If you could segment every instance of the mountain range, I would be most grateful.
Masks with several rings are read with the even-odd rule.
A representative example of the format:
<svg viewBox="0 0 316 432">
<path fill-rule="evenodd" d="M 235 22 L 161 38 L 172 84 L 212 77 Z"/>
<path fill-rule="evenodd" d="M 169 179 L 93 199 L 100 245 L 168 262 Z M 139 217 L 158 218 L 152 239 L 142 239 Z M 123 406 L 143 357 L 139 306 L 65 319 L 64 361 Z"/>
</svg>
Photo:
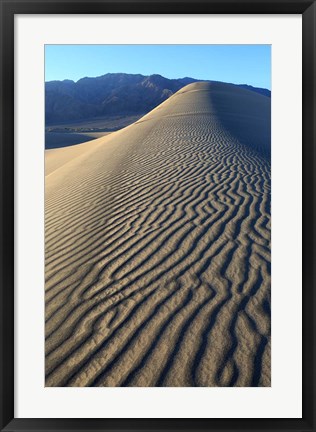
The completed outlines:
<svg viewBox="0 0 316 432">
<path fill-rule="evenodd" d="M 146 113 L 167 99 L 184 86 L 201 80 L 187 77 L 179 79 L 169 79 L 157 74 L 146 76 L 139 74 L 109 73 L 101 76 L 92 78 L 86 77 L 75 82 L 71 80 L 45 82 L 45 117 L 46 125 L 51 125 L 76 121 L 81 121 L 94 118 L 119 115 L 126 116 Z M 270 90 L 254 87 L 244 84 L 238 86 L 261 94 L 270 97 Z"/>
</svg>

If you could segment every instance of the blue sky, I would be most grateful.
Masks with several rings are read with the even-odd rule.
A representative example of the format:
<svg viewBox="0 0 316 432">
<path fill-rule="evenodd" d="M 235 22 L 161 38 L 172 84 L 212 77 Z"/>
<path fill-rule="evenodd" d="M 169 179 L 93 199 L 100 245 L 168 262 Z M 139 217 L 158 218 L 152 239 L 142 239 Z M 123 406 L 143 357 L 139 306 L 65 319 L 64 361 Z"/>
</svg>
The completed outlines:
<svg viewBox="0 0 316 432">
<path fill-rule="evenodd" d="M 198 79 L 214 80 L 239 84 L 246 84 L 271 89 L 271 45 L 45 45 L 45 81 L 69 79 L 76 81 L 81 78 L 99 76 L 104 74 L 121 72 L 147 75 L 159 74 L 169 78 L 175 78 L 190 77 Z"/>
</svg>

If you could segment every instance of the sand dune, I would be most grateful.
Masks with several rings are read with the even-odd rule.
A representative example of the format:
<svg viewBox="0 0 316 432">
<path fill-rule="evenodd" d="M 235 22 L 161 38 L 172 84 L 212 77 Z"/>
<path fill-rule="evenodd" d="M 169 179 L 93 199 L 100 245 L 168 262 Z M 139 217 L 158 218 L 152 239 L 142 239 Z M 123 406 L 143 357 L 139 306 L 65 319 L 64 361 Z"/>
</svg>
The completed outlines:
<svg viewBox="0 0 316 432">
<path fill-rule="evenodd" d="M 46 386 L 270 386 L 270 98 L 228 84 L 214 83 L 196 83 L 187 86 L 135 123 L 106 137 L 70 148 L 56 150 L 48 156 L 46 176 Z"/>
</svg>

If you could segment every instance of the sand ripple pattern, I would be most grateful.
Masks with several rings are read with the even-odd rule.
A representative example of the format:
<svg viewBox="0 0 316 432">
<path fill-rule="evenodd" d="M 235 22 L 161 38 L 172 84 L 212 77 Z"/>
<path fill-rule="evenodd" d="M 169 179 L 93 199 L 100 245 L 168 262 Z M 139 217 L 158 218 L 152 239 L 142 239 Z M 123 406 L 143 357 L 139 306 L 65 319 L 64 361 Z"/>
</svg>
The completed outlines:
<svg viewBox="0 0 316 432">
<path fill-rule="evenodd" d="M 46 386 L 270 386 L 270 183 L 270 100 L 264 96 L 226 84 L 195 83 L 186 87 L 134 124 L 108 136 L 88 143 L 72 158 L 63 160 L 63 148 L 53 171 L 46 176 L 46 239 L 46 325 Z"/>
</svg>

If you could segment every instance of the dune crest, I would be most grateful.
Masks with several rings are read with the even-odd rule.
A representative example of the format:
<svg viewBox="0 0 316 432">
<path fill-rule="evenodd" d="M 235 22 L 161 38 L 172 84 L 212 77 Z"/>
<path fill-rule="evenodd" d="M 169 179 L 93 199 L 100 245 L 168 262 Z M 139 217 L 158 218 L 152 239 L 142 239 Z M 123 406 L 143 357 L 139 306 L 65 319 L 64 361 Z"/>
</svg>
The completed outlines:
<svg viewBox="0 0 316 432">
<path fill-rule="evenodd" d="M 46 276 L 46 386 L 269 386 L 271 377 L 270 364 L 270 185 L 270 98 L 229 84 L 217 83 L 194 83 L 185 87 L 135 123 L 119 131 L 77 147 L 73 155 L 69 149 L 59 149 L 50 155 L 49 172 L 46 178 L 45 216 Z"/>
</svg>

